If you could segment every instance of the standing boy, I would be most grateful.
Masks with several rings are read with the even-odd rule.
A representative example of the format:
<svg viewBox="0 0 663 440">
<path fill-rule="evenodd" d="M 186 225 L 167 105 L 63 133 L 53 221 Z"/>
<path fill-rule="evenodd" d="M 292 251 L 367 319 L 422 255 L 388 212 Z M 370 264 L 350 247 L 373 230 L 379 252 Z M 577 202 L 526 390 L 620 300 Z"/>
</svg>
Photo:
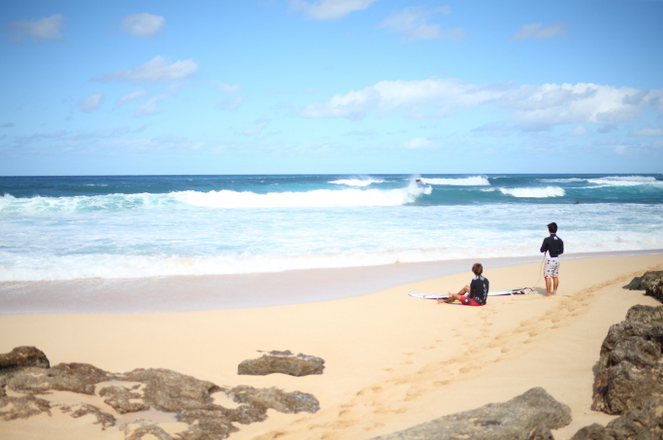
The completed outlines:
<svg viewBox="0 0 663 440">
<path fill-rule="evenodd" d="M 558 257 L 560 255 L 564 253 L 564 247 L 562 239 L 557 237 L 556 233 L 558 228 L 556 223 L 553 222 L 547 225 L 550 236 L 544 239 L 540 251 L 543 253 L 548 252 L 548 257 L 545 262 L 544 270 L 544 274 L 546 286 L 546 296 L 555 295 L 559 284 L 558 275 L 560 263 Z M 552 280 L 552 291 L 551 288 L 551 278 Z"/>
</svg>

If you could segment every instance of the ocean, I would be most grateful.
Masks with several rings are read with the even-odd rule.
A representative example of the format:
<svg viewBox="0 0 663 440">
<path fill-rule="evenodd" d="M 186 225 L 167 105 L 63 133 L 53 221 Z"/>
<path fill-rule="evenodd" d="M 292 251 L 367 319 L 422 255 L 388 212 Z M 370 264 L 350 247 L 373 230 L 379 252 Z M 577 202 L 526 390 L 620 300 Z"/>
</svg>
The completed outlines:
<svg viewBox="0 0 663 440">
<path fill-rule="evenodd" d="M 141 278 L 168 276 L 269 273 L 301 269 L 353 267 L 482 258 L 538 256 L 542 239 L 547 235 L 546 223 L 556 221 L 568 254 L 663 250 L 663 175 L 506 175 L 291 175 L 0 177 L 0 282 L 17 281 Z"/>
</svg>

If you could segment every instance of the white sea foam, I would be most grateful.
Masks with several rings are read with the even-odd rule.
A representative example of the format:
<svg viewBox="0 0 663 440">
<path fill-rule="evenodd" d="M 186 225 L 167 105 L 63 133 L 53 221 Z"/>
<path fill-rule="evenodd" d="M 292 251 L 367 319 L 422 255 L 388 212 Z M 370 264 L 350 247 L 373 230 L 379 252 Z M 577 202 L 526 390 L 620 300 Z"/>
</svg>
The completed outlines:
<svg viewBox="0 0 663 440">
<path fill-rule="evenodd" d="M 610 176 L 586 180 L 591 184 L 602 187 L 615 186 L 625 186 L 654 185 L 663 188 L 663 181 L 657 181 L 655 177 L 649 176 Z"/>
<path fill-rule="evenodd" d="M 382 179 L 376 178 L 368 176 L 357 177 L 344 179 L 335 180 L 328 183 L 334 184 L 350 186 L 355 187 L 365 187 L 375 183 L 382 183 L 385 181 Z"/>
<path fill-rule="evenodd" d="M 158 194 L 144 193 L 142 194 L 117 194 L 90 196 L 56 197 L 45 197 L 19 198 L 9 195 L 0 196 L 0 214 L 39 215 L 49 215 L 55 213 L 107 211 L 116 211 L 172 205 L 176 200 L 168 194 Z"/>
<path fill-rule="evenodd" d="M 555 186 L 549 186 L 545 187 L 538 187 L 516 188 L 499 188 L 499 191 L 505 195 L 507 195 L 519 198 L 538 198 L 561 197 L 565 196 L 565 191 L 563 188 Z"/>
<path fill-rule="evenodd" d="M 425 178 L 421 177 L 417 179 L 424 184 L 431 185 L 435 185 L 464 186 L 489 186 L 490 184 L 489 180 L 485 177 L 481 176 L 471 176 L 473 177 L 453 178 Z"/>
<path fill-rule="evenodd" d="M 280 208 L 303 207 L 360 207 L 383 206 L 398 206 L 414 202 L 421 195 L 431 193 L 432 189 L 411 184 L 405 188 L 386 190 L 371 189 L 363 190 L 358 189 L 330 190 L 323 189 L 304 192 L 290 192 L 259 194 L 248 192 L 239 192 L 227 190 L 206 192 L 188 191 L 173 193 L 173 197 L 180 202 L 195 206 L 219 208 Z"/>
<path fill-rule="evenodd" d="M 273 272 L 298 269 L 346 267 L 473 258 L 536 256 L 548 222 L 556 220 L 569 253 L 663 249 L 663 237 L 659 232 L 663 205 L 638 206 L 638 216 L 627 215 L 634 207 L 622 204 L 578 205 L 495 204 L 481 206 L 379 207 L 366 209 L 344 208 L 306 210 L 261 209 L 251 211 L 248 216 L 241 210 L 210 210 L 154 211 L 146 215 L 132 210 L 105 215 L 74 214 L 59 218 L 17 220 L 5 223 L 0 250 L 0 281 L 66 280 L 84 278 L 139 278 L 157 276 L 231 274 Z M 616 219 L 608 224 L 600 219 Z"/>
</svg>

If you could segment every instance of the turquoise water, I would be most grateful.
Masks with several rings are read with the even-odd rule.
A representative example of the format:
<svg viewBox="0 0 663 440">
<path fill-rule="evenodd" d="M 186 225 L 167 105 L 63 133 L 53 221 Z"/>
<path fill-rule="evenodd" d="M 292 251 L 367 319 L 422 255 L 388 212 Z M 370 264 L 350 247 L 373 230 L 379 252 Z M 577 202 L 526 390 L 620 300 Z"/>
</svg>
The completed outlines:
<svg viewBox="0 0 663 440">
<path fill-rule="evenodd" d="M 0 177 L 0 281 L 57 280 L 95 278 L 137 278 L 157 276 L 273 272 L 306 268 L 346 267 L 469 258 L 537 256 L 541 240 L 547 235 L 546 224 L 556 220 L 568 253 L 631 251 L 663 249 L 663 235 L 660 230 L 663 213 L 663 175 L 285 175 L 281 176 L 104 176 L 82 177 Z"/>
</svg>

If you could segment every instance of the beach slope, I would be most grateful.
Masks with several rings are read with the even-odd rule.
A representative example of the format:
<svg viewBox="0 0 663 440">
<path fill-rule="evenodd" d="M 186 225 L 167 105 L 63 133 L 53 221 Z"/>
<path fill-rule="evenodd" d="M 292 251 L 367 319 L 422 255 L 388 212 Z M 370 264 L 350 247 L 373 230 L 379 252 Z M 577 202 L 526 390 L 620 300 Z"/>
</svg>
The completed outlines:
<svg viewBox="0 0 663 440">
<path fill-rule="evenodd" d="M 137 368 L 166 368 L 223 386 L 249 385 L 310 393 L 319 400 L 321 409 L 316 413 L 283 414 L 269 409 L 267 421 L 239 426 L 230 439 L 367 439 L 401 430 L 444 415 L 510 399 L 534 387 L 542 387 L 557 400 L 571 407 L 573 423 L 553 433 L 558 440 L 570 438 L 579 428 L 596 422 L 604 425 L 614 417 L 590 411 L 592 387 L 600 346 L 610 326 L 622 320 L 630 307 L 635 304 L 660 305 L 641 291 L 627 291 L 621 287 L 648 270 L 663 270 L 663 255 L 642 255 L 564 260 L 560 274 L 559 295 L 545 299 L 542 279 L 529 296 L 490 297 L 486 307 L 476 308 L 408 297 L 408 290 L 436 293 L 455 291 L 470 281 L 470 272 L 401 285 L 363 296 L 313 303 L 259 308 L 163 313 L 109 314 L 32 314 L 0 315 L 0 354 L 22 345 L 35 346 L 44 351 L 52 366 L 62 362 L 84 362 L 113 373 L 127 372 Z M 102 430 L 89 415 L 77 419 L 54 409 L 50 415 L 0 422 L 0 436 L 4 439 L 124 439 L 126 435 L 115 426 Z M 298 377 L 275 374 L 264 376 L 238 376 L 237 364 L 271 350 L 285 350 L 324 358 L 324 374 Z M 484 270 L 493 290 L 526 287 L 539 272 L 540 262 Z M 165 420 L 161 423 L 174 434 L 183 424 Z M 55 401 L 76 398 L 61 393 L 42 397 Z M 100 399 L 89 395 L 89 403 L 99 404 Z M 233 405 L 220 399 L 218 404 Z"/>
</svg>

